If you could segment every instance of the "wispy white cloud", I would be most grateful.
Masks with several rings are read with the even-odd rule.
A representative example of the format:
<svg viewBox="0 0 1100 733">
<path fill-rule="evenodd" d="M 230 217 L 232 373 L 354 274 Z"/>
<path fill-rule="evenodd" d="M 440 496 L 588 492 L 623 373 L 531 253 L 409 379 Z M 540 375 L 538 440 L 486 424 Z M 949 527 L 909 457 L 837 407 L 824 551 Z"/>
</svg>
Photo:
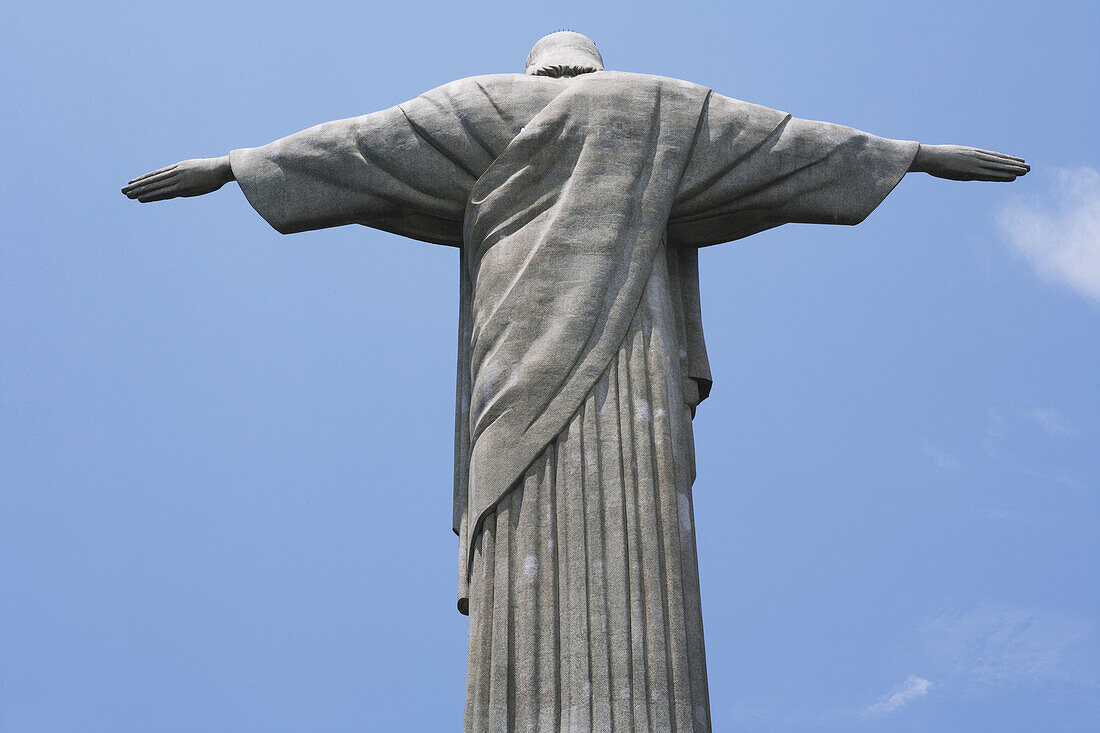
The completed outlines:
<svg viewBox="0 0 1100 733">
<path fill-rule="evenodd" d="M 933 620 L 925 628 L 926 639 L 936 665 L 946 674 L 957 679 L 986 686 L 1019 685 L 1061 681 L 1084 681 L 1080 662 L 1090 633 L 1088 623 L 1059 614 L 1031 609 L 989 605 L 960 614 L 948 614 Z"/>
<path fill-rule="evenodd" d="M 994 689 L 1018 691 L 1047 689 L 1066 699 L 1081 697 L 1093 701 L 1100 699 L 1100 668 L 1095 667 L 1100 650 L 1091 617 L 1078 617 L 1046 610 L 989 603 L 969 610 L 935 617 L 913 629 L 914 635 L 904 639 L 899 647 L 912 665 L 922 671 L 923 675 L 912 674 L 884 695 L 871 703 L 834 710 L 819 716 L 817 722 L 850 730 L 852 718 L 880 718 L 893 714 L 933 693 L 935 697 L 956 698 L 986 693 Z"/>
<path fill-rule="evenodd" d="M 925 441 L 918 449 L 919 454 L 930 461 L 938 468 L 945 471 L 950 471 L 958 469 L 961 465 L 959 460 L 946 451 Z"/>
<path fill-rule="evenodd" d="M 1011 409 L 1007 414 L 994 406 L 987 409 L 986 427 L 981 442 L 982 449 L 988 458 L 1015 474 L 1077 491 L 1087 491 L 1088 486 L 1060 467 L 1029 465 L 1028 453 L 1012 450 L 1013 437 L 1019 439 L 1019 427 L 1027 420 L 1052 437 L 1071 438 L 1078 435 L 1077 430 L 1057 411 L 1044 408 L 1035 408 L 1028 410 Z"/>
<path fill-rule="evenodd" d="M 1013 250 L 1025 257 L 1042 278 L 1065 286 L 1100 304 L 1100 172 L 1091 168 L 1057 169 L 1054 184 L 1045 200 L 1029 202 L 1017 200 L 999 211 L 998 220 L 1001 229 Z"/>
<path fill-rule="evenodd" d="M 1027 414 L 1036 425 L 1045 432 L 1053 436 L 1066 437 L 1072 436 L 1074 432 L 1067 424 L 1060 414 L 1053 410 L 1036 408 L 1029 411 Z"/>
<path fill-rule="evenodd" d="M 926 695 L 933 688 L 933 683 L 927 679 L 911 674 L 907 679 L 881 700 L 873 704 L 861 711 L 861 715 L 868 716 L 885 715 L 896 711 L 913 701 Z"/>
</svg>

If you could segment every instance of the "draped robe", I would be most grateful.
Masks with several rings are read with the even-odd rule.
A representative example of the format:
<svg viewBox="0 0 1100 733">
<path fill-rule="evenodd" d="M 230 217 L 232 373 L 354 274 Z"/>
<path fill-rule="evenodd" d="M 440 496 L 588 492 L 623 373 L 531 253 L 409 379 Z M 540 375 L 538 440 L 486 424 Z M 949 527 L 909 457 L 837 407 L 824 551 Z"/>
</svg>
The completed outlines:
<svg viewBox="0 0 1100 733">
<path fill-rule="evenodd" d="M 854 224 L 863 220 L 903 177 L 917 151 L 916 143 L 884 139 L 839 125 L 814 122 L 718 95 L 696 84 L 655 76 L 603 71 L 566 79 L 505 73 L 455 81 L 389 110 L 320 125 L 261 147 L 231 152 L 232 171 L 251 204 L 278 232 L 287 233 L 355 223 L 461 249 L 453 529 L 459 537 L 459 610 L 470 615 L 466 730 L 710 730 L 691 498 L 695 467 L 690 420 L 711 386 L 699 306 L 697 248 L 737 239 L 788 222 Z"/>
</svg>

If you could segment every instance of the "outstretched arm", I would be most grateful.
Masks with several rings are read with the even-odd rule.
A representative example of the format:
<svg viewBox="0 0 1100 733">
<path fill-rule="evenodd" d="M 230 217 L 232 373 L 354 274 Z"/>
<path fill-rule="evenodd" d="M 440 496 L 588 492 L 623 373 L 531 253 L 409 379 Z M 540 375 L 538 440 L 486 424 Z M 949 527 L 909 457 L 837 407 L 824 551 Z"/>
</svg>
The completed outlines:
<svg viewBox="0 0 1100 733">
<path fill-rule="evenodd" d="M 143 203 L 163 200 L 178 197 L 191 197 L 210 193 L 220 188 L 226 183 L 234 179 L 229 156 L 224 156 L 217 158 L 205 158 L 186 160 L 151 172 L 130 181 L 122 190 L 125 196 Z"/>
<path fill-rule="evenodd" d="M 712 94 L 696 137 L 694 151 L 686 169 L 669 219 L 669 241 L 697 247 L 731 241 L 786 223 L 859 224 L 875 209 L 907 172 L 926 172 L 934 176 L 956 180 L 1010 181 L 1029 172 L 1029 167 L 1021 158 L 969 147 L 949 145 L 919 145 L 915 142 L 886 139 L 843 126 L 800 119 L 775 110 Z"/>
<path fill-rule="evenodd" d="M 913 172 L 924 172 L 936 177 L 952 180 L 969 181 L 993 181 L 1008 182 L 1026 174 L 1030 169 L 1023 159 L 992 151 L 957 145 L 921 145 L 908 171 Z"/>
<path fill-rule="evenodd" d="M 425 126 L 449 124 L 464 134 L 459 116 L 431 108 L 419 115 L 420 125 L 414 125 L 401 106 L 374 113 L 318 125 L 259 147 L 232 150 L 228 156 L 187 160 L 152 172 L 131 181 L 122 191 L 128 198 L 148 202 L 207 194 L 235 179 L 251 206 L 281 234 L 352 224 L 362 224 L 426 241 L 456 245 L 461 243 L 463 213 L 469 190 L 481 170 L 466 161 L 458 143 L 438 136 L 426 141 L 421 134 Z M 416 116 L 423 106 L 414 101 L 407 104 Z"/>
</svg>

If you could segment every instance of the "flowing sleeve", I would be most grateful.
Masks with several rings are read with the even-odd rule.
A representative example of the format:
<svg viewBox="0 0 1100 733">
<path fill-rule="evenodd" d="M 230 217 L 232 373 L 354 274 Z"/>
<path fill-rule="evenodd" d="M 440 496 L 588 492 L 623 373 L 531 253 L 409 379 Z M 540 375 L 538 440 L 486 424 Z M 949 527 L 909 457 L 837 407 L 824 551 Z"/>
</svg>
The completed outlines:
<svg viewBox="0 0 1100 733">
<path fill-rule="evenodd" d="M 894 188 L 907 171 L 918 149 L 918 143 L 882 138 L 844 126 L 795 118 L 788 114 L 712 93 L 701 118 L 691 157 L 674 201 L 668 228 L 670 242 L 687 246 L 704 246 L 735 240 L 785 223 L 856 224 L 864 220 Z"/>
<path fill-rule="evenodd" d="M 250 204 L 274 228 L 284 234 L 350 224 L 361 224 L 429 242 L 459 246 L 462 238 L 462 220 L 469 192 L 476 180 L 480 162 L 464 160 L 463 145 L 443 146 L 426 131 L 435 123 L 453 129 L 454 110 L 441 109 L 430 95 L 441 96 L 437 89 L 427 95 L 381 112 L 321 124 L 260 147 L 234 150 L 229 154 L 233 173 Z"/>
</svg>

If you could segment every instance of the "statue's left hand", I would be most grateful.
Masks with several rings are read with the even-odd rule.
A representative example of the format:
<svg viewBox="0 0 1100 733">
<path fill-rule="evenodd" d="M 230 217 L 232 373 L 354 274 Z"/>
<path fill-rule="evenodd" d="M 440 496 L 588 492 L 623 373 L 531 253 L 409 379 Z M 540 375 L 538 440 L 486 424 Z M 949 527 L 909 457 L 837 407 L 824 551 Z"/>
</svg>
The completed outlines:
<svg viewBox="0 0 1100 733">
<path fill-rule="evenodd" d="M 179 197 L 189 197 L 201 195 L 215 191 L 228 182 L 234 179 L 228 156 L 217 158 L 205 158 L 186 160 L 151 172 L 130 181 L 121 191 L 128 197 L 144 203 Z"/>
</svg>

